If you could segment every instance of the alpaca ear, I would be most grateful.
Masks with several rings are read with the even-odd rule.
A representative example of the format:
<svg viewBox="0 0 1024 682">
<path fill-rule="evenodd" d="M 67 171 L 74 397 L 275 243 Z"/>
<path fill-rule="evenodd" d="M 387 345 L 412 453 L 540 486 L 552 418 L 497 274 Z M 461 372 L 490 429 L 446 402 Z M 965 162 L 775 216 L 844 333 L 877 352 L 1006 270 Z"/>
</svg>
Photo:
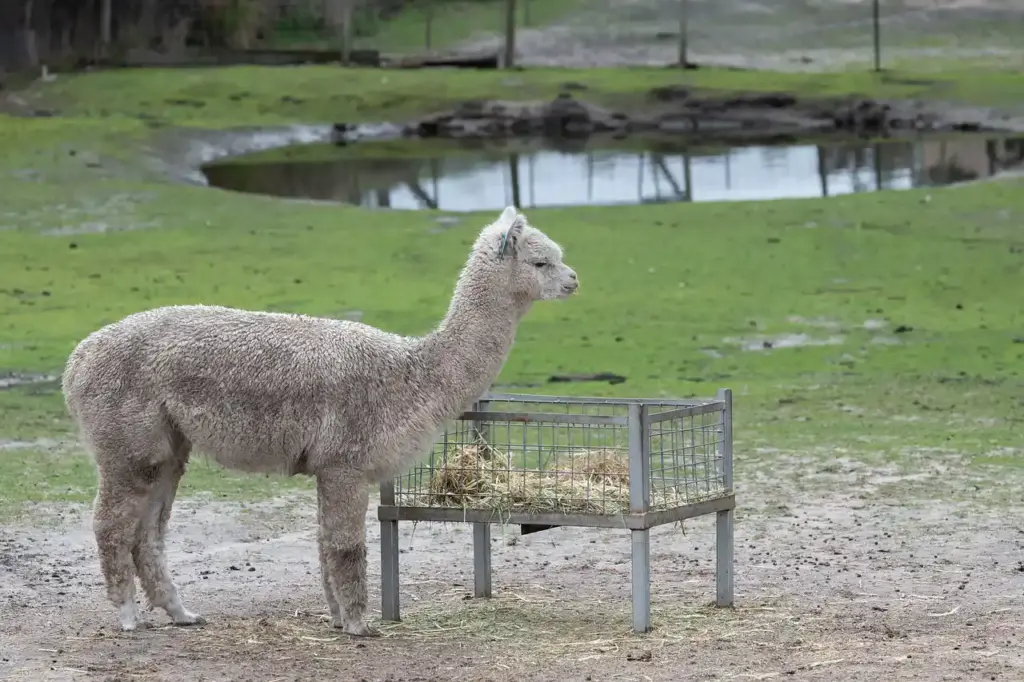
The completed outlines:
<svg viewBox="0 0 1024 682">
<path fill-rule="evenodd" d="M 501 214 L 498 220 L 499 223 L 505 226 L 509 226 L 516 220 L 519 215 L 518 212 L 514 206 L 507 206 Z"/>
<path fill-rule="evenodd" d="M 499 260 L 503 259 L 508 253 L 515 254 L 517 251 L 518 241 L 522 234 L 525 223 L 525 218 L 514 207 L 508 206 L 503 212 L 499 220 L 505 227 L 499 243 L 498 254 Z"/>
</svg>

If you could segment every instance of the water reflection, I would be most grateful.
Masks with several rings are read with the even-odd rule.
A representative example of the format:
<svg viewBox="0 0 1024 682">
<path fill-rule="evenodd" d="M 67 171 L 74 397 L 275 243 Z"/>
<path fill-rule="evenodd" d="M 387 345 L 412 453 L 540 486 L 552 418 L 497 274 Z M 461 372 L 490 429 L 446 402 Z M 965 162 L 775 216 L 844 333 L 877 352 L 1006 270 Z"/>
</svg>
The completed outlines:
<svg viewBox="0 0 1024 682">
<path fill-rule="evenodd" d="M 203 168 L 211 185 L 233 190 L 280 196 L 344 202 L 369 207 L 404 209 L 432 208 L 453 211 L 493 210 L 512 204 L 525 208 L 549 206 L 634 204 L 685 201 L 708 201 L 814 197 L 947 184 L 986 177 L 1024 162 L 1024 139 L 955 138 L 872 144 L 757 146 L 669 151 L 630 151 L 602 149 L 560 150 L 537 148 L 498 149 L 485 147 L 429 158 L 373 158 L 346 156 L 343 149 L 326 159 L 219 164 Z M 364 154 L 373 147 L 360 145 Z"/>
</svg>

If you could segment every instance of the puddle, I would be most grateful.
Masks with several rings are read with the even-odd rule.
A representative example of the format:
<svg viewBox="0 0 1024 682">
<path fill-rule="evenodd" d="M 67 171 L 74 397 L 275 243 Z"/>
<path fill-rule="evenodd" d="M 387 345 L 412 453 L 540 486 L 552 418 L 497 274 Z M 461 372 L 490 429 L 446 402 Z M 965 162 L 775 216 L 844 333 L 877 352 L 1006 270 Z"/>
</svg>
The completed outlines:
<svg viewBox="0 0 1024 682">
<path fill-rule="evenodd" d="M 0 390 L 8 389 L 20 386 L 37 384 L 50 383 L 59 381 L 59 376 L 40 374 L 19 374 L 11 373 L 9 374 L 0 374 Z"/>
<path fill-rule="evenodd" d="M 838 335 L 834 335 L 824 338 L 815 338 L 807 334 L 785 334 L 773 337 L 739 338 L 729 338 L 723 339 L 724 343 L 740 346 L 745 351 L 757 351 L 781 348 L 789 348 L 826 345 L 838 345 L 843 343 L 845 337 Z"/>
<path fill-rule="evenodd" d="M 961 136 L 866 144 L 859 142 L 781 146 L 660 147 L 655 149 L 589 147 L 587 143 L 560 141 L 556 150 L 549 142 L 511 141 L 501 145 L 481 141 L 411 142 L 366 142 L 338 147 L 325 144 L 309 144 L 207 163 L 200 170 L 210 185 L 228 190 L 309 200 L 340 202 L 374 208 L 468 211 L 497 210 L 511 203 L 525 208 L 553 206 L 638 204 L 697 201 L 735 201 L 780 198 L 804 198 L 945 185 L 988 178 L 1024 164 L 1024 138 L 997 138 Z"/>
</svg>

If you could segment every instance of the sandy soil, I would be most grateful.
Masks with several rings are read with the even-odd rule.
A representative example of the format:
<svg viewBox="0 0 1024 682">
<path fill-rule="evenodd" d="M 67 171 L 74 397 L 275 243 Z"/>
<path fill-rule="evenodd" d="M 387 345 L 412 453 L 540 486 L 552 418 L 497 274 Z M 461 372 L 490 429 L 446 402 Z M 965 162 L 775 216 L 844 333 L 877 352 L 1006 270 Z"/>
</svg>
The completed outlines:
<svg viewBox="0 0 1024 682">
<path fill-rule="evenodd" d="M 87 510 L 42 510 L 38 527 L 0 528 L 0 678 L 20 680 L 310 680 L 322 674 L 338 680 L 643 680 L 780 679 L 872 681 L 891 676 L 901 680 L 1024 680 L 1024 505 L 990 507 L 981 500 L 957 502 L 953 492 L 978 489 L 1005 501 L 1015 482 L 970 477 L 954 454 L 924 453 L 910 473 L 885 464 L 869 465 L 837 453 L 823 466 L 821 454 L 772 453 L 737 470 L 740 508 L 736 528 L 736 609 L 714 610 L 713 522 L 710 517 L 656 530 L 652 539 L 654 632 L 638 638 L 629 634 L 629 541 L 625 531 L 559 529 L 523 536 L 493 527 L 494 599 L 473 601 L 470 527 L 405 523 L 401 540 L 403 624 L 384 624 L 384 638 L 357 641 L 330 629 L 319 617 L 325 613 L 316 561 L 313 500 L 305 495 L 241 506 L 195 500 L 180 500 L 171 524 L 169 558 L 187 603 L 209 619 L 204 627 L 168 627 L 162 611 L 146 614 L 153 627 L 133 634 L 121 633 L 103 593 Z M 367 511 L 372 613 L 379 614 L 379 572 L 374 501 Z"/>
<path fill-rule="evenodd" d="M 873 26 L 870 0 L 688 0 L 688 61 L 703 64 L 779 70 L 823 70 L 860 63 L 869 66 L 873 63 Z M 518 59 L 522 65 L 602 66 L 631 65 L 665 65 L 678 61 L 681 0 L 588 0 L 585 10 L 554 26 L 520 29 L 517 38 Z M 1024 23 L 1024 10 L 1013 0 L 885 0 L 881 10 L 883 59 L 984 59 L 1019 62 L 1024 55 L 1019 29 Z M 468 51 L 500 48 L 504 39 L 495 35 L 482 35 L 461 46 Z"/>
</svg>

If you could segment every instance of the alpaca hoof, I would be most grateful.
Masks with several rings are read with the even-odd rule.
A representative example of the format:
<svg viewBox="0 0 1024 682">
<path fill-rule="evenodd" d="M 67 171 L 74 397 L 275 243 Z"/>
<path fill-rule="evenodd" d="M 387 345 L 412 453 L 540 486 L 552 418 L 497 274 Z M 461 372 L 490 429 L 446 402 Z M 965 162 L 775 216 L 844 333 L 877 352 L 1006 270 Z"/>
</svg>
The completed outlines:
<svg viewBox="0 0 1024 682">
<path fill-rule="evenodd" d="M 365 623 L 359 622 L 345 627 L 343 631 L 352 636 L 359 637 L 380 637 L 382 633 L 377 629 L 367 625 Z"/>
<path fill-rule="evenodd" d="M 131 623 L 121 622 L 121 630 L 124 632 L 129 632 L 142 631 L 153 627 L 151 623 L 141 620 Z"/>
<path fill-rule="evenodd" d="M 133 602 L 122 605 L 119 609 L 119 620 L 122 631 L 131 632 L 144 627 L 141 619 L 141 615 L 137 605 Z"/>
<path fill-rule="evenodd" d="M 173 625 L 180 626 L 203 625 L 207 623 L 206 619 L 199 614 L 187 611 L 183 611 L 172 618 Z"/>
<path fill-rule="evenodd" d="M 332 626 L 341 629 L 347 634 L 357 637 L 379 637 L 382 633 L 375 628 L 369 626 L 361 621 L 347 622 L 340 622 L 336 620 L 332 620 Z"/>
</svg>

